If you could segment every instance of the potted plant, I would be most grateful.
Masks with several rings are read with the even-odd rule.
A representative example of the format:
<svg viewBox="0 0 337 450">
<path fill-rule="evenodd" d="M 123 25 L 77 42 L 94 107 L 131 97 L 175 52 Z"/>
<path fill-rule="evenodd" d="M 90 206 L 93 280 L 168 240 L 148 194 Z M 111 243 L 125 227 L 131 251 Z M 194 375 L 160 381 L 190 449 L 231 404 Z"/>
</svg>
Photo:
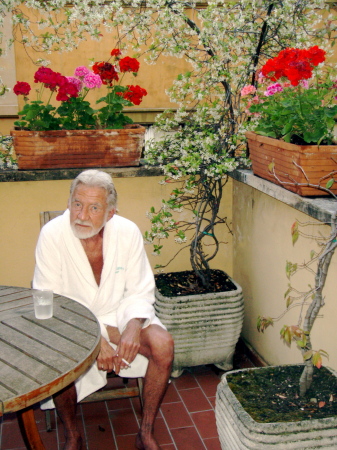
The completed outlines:
<svg viewBox="0 0 337 450">
<path fill-rule="evenodd" d="M 325 60 L 326 52 L 317 46 L 313 46 L 308 49 L 288 48 L 281 51 L 277 57 L 269 59 L 262 67 L 259 73 L 259 89 L 252 85 L 245 86 L 241 92 L 242 98 L 249 99 L 247 105 L 250 116 L 250 131 L 246 133 L 253 173 L 303 196 L 329 195 L 328 187 L 337 193 L 337 187 L 330 181 L 337 172 L 337 150 L 334 133 L 336 111 L 337 85 L 331 69 L 324 70 L 321 65 Z M 319 191 L 315 188 L 315 184 L 321 187 Z"/>
<path fill-rule="evenodd" d="M 47 67 L 39 67 L 34 76 L 34 82 L 38 83 L 37 100 L 29 101 L 28 96 L 32 87 L 26 82 L 17 82 L 13 89 L 14 93 L 24 97 L 25 105 L 19 113 L 20 119 L 15 122 L 16 129 L 11 131 L 19 169 L 32 169 L 80 167 L 134 166 L 139 164 L 144 138 L 145 128 L 135 124 L 122 112 L 125 106 L 139 105 L 147 91 L 137 85 L 122 86 L 123 77 L 129 72 L 136 76 L 139 69 L 138 59 L 127 57 L 121 58 L 120 49 L 114 49 L 110 52 L 114 63 L 107 61 L 95 62 L 91 69 L 81 65 L 76 68 L 73 76 L 66 77 Z M 107 93 L 96 102 L 104 106 L 94 110 L 86 99 L 89 91 L 103 87 L 107 88 Z M 51 105 L 53 94 L 60 103 L 58 107 Z M 42 101 L 44 94 L 47 98 L 46 102 Z"/>
<path fill-rule="evenodd" d="M 231 9 L 231 22 L 226 17 L 227 32 L 221 31 L 222 40 L 218 40 L 218 33 L 207 28 L 216 24 L 224 10 L 217 5 L 216 12 L 211 7 L 201 14 L 203 29 L 175 5 L 170 6 L 172 14 L 178 19 L 183 18 L 184 28 L 188 27 L 200 44 L 202 51 L 198 53 L 192 42 L 189 48 L 184 40 L 184 51 L 192 62 L 192 70 L 178 77 L 170 92 L 171 98 L 181 105 L 177 112 L 167 111 L 158 120 L 156 125 L 166 136 L 148 147 L 145 153 L 146 162 L 151 165 L 160 165 L 165 175 L 163 182 L 172 185 L 172 190 L 168 199 L 164 199 L 159 208 L 152 207 L 148 213 L 151 223 L 151 229 L 145 233 L 145 241 L 154 244 L 154 254 L 160 255 L 164 240 L 173 235 L 176 242 L 182 246 L 175 256 L 179 256 L 184 248 L 189 250 L 192 270 L 179 273 L 157 274 L 156 313 L 167 326 L 175 340 L 174 375 L 179 375 L 184 367 L 202 364 L 213 363 L 226 370 L 232 367 L 232 357 L 242 325 L 243 302 L 240 288 L 231 280 L 235 287 L 231 294 L 226 291 L 226 283 L 220 284 L 214 276 L 212 262 L 223 242 L 217 235 L 218 225 L 227 226 L 226 218 L 221 216 L 220 209 L 223 191 L 229 173 L 245 161 L 240 134 L 241 123 L 245 117 L 244 111 L 240 111 L 239 94 L 242 87 L 251 76 L 254 68 L 264 53 L 276 54 L 280 48 L 275 48 L 274 33 L 278 33 L 281 48 L 298 34 L 289 35 L 288 23 L 284 24 L 284 19 L 290 11 L 288 3 L 282 13 L 273 3 L 254 8 Z M 240 48 L 242 40 L 249 46 L 235 54 L 236 58 L 231 59 L 224 50 Z M 234 40 L 236 25 L 241 19 L 247 28 L 243 27 L 238 38 L 240 42 Z M 214 292 L 225 292 L 218 304 Z M 167 288 L 177 283 L 180 288 L 169 293 Z M 290 13 L 291 17 L 298 15 L 303 19 L 303 10 Z M 156 269 L 162 270 L 167 264 L 157 264 Z M 253 34 L 250 27 L 253 22 L 255 27 Z M 229 279 L 227 275 L 223 273 L 223 280 Z M 216 41 L 210 36 L 217 36 Z"/>
<path fill-rule="evenodd" d="M 337 444 L 337 406 L 335 399 L 337 388 L 337 374 L 334 370 L 322 367 L 322 357 L 327 356 L 325 350 L 313 348 L 311 337 L 312 328 L 324 304 L 323 292 L 331 260 L 337 246 L 337 219 L 333 216 L 330 233 L 326 236 L 320 229 L 314 237 L 311 230 L 307 235 L 303 230 L 308 223 L 300 224 L 297 220 L 291 227 L 292 240 L 295 245 L 300 235 L 316 241 L 317 247 L 311 250 L 309 259 L 300 264 L 287 261 L 286 268 L 287 277 L 291 281 L 293 276 L 301 271 L 306 270 L 312 274 L 314 280 L 306 292 L 290 283 L 284 295 L 286 302 L 286 311 L 277 318 L 259 316 L 257 326 L 259 331 L 264 332 L 266 328 L 284 317 L 285 313 L 296 307 L 300 310 L 298 322 L 292 325 L 284 325 L 279 334 L 288 346 L 294 341 L 302 354 L 303 364 L 260 368 L 249 370 L 230 372 L 224 375 L 218 387 L 216 409 L 217 422 L 222 448 L 227 448 L 228 441 L 235 442 L 234 448 L 253 448 L 266 449 L 275 446 L 288 449 L 303 448 L 335 448 Z M 254 401 L 258 407 L 259 413 L 253 405 Z M 318 228 L 325 224 L 317 224 Z"/>
</svg>

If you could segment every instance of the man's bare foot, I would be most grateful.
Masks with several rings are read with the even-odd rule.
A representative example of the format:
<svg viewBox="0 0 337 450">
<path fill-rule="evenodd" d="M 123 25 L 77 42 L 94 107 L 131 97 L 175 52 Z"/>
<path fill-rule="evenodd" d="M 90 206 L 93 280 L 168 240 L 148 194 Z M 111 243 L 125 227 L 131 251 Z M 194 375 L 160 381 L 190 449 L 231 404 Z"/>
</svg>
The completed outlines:
<svg viewBox="0 0 337 450">
<path fill-rule="evenodd" d="M 137 435 L 136 442 L 136 448 L 139 450 L 160 450 L 160 448 L 157 442 L 153 436 L 152 434 L 148 434 L 144 435 L 142 434 L 141 430 L 140 430 Z"/>
<path fill-rule="evenodd" d="M 80 450 L 82 447 L 82 437 L 79 435 L 75 435 L 77 436 L 72 436 L 67 438 L 65 443 L 64 450 Z"/>
</svg>

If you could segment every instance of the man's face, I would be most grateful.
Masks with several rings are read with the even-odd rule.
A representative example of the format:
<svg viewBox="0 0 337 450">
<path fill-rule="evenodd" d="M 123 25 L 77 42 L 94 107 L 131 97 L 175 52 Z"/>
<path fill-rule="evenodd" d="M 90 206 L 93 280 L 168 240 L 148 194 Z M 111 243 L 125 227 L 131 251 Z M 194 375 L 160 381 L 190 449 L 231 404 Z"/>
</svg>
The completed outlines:
<svg viewBox="0 0 337 450">
<path fill-rule="evenodd" d="M 108 220 L 114 215 L 114 210 L 109 211 L 107 203 L 107 193 L 104 188 L 87 186 L 83 184 L 79 184 L 74 191 L 72 197 L 69 201 L 70 219 L 70 223 L 75 236 L 81 239 L 88 239 L 98 234 L 105 225 Z"/>
</svg>

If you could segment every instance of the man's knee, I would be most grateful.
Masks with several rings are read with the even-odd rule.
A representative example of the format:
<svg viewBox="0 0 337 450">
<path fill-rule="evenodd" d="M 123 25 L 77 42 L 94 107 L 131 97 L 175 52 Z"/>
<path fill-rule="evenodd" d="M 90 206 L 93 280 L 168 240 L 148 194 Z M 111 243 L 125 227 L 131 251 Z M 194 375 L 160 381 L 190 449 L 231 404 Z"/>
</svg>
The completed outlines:
<svg viewBox="0 0 337 450">
<path fill-rule="evenodd" d="M 160 360 L 162 363 L 170 365 L 172 363 L 174 354 L 174 342 L 172 337 L 170 333 L 161 327 L 157 325 L 150 325 L 147 329 L 147 338 L 151 355 L 154 360 Z"/>
</svg>

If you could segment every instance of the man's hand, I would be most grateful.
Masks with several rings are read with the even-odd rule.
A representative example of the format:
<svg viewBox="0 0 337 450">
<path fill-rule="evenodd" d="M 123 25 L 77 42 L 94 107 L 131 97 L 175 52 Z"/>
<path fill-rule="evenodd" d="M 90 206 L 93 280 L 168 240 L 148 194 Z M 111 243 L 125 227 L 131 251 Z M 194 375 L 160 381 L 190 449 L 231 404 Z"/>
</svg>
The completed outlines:
<svg viewBox="0 0 337 450">
<path fill-rule="evenodd" d="M 116 328 L 107 326 L 107 330 L 109 334 L 110 341 L 117 344 L 116 357 L 114 358 L 115 372 L 117 375 L 121 369 L 126 369 L 132 362 L 135 358 L 140 348 L 140 335 L 145 319 L 139 319 L 135 318 L 130 320 L 127 325 L 125 329 L 118 339 L 116 335 Z"/>
<path fill-rule="evenodd" d="M 100 351 L 97 358 L 97 365 L 100 370 L 104 370 L 105 371 L 110 372 L 114 370 L 117 373 L 115 369 L 116 352 L 107 341 L 104 337 L 101 337 L 101 346 Z"/>
</svg>

